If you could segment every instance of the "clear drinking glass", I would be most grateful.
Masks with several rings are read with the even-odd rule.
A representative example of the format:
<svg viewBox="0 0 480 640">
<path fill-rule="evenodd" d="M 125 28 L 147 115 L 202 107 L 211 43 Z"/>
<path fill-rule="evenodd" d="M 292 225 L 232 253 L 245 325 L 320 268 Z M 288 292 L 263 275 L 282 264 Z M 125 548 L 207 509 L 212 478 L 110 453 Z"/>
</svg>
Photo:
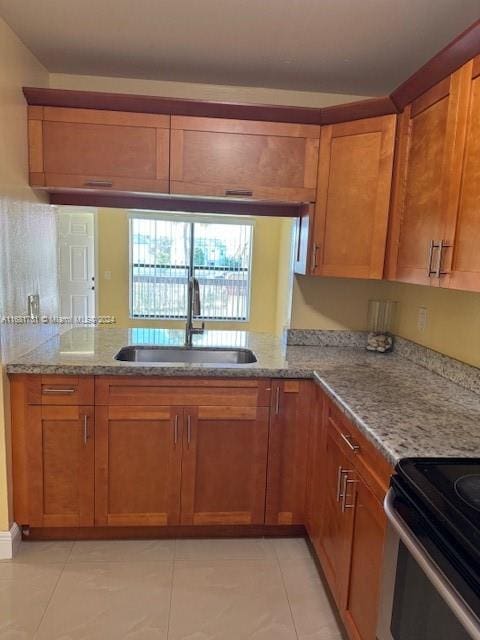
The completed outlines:
<svg viewBox="0 0 480 640">
<path fill-rule="evenodd" d="M 393 336 L 392 332 L 396 312 L 397 302 L 390 300 L 370 300 L 368 303 L 368 312 L 367 321 L 368 333 L 366 350 L 382 353 L 387 353 L 393 349 Z"/>
</svg>

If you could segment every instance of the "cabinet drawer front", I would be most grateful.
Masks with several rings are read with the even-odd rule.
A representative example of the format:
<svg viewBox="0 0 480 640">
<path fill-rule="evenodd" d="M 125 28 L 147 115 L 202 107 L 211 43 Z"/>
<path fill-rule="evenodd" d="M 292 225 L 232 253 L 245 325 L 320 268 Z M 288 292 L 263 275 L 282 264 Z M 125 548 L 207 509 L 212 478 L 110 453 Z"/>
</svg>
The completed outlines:
<svg viewBox="0 0 480 640">
<path fill-rule="evenodd" d="M 159 406 L 163 405 L 174 406 L 202 406 L 211 408 L 239 406 L 243 409 L 250 407 L 263 406 L 268 406 L 270 399 L 270 380 L 250 380 L 178 379 L 127 378 L 118 376 L 106 378 L 100 377 L 96 378 L 96 400 L 98 405 L 135 406 Z"/>
<path fill-rule="evenodd" d="M 75 376 L 43 375 L 35 376 L 34 375 L 26 377 L 26 398 L 27 404 L 34 405 L 90 405 L 94 403 L 94 381 L 93 377 L 85 376 Z"/>
<path fill-rule="evenodd" d="M 375 494 L 379 501 L 383 501 L 393 470 L 391 466 L 375 447 L 346 417 L 332 402 L 328 400 L 326 404 L 327 428 L 333 432 L 333 436 L 351 462 Z"/>
</svg>

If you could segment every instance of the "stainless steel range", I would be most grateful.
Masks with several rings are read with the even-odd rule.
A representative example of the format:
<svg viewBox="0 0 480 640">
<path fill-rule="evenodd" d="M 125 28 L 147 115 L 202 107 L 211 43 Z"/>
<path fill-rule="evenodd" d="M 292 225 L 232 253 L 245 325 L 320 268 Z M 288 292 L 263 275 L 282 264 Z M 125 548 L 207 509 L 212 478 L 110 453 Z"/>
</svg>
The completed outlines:
<svg viewBox="0 0 480 640">
<path fill-rule="evenodd" d="M 382 597 L 377 635 L 379 640 L 463 640 L 480 639 L 480 459 L 405 459 L 398 464 L 384 504 L 389 523 L 385 552 Z"/>
</svg>

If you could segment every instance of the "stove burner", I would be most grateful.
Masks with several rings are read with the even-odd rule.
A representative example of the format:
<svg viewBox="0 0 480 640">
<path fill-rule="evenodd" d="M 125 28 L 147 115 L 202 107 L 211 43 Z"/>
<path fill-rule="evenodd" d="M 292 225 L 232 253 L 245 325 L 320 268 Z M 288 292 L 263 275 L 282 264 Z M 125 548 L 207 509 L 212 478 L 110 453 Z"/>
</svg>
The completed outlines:
<svg viewBox="0 0 480 640">
<path fill-rule="evenodd" d="M 457 479 L 455 483 L 455 490 L 458 496 L 471 507 L 480 512 L 480 474 L 471 474 L 469 475 L 465 475 Z"/>
</svg>

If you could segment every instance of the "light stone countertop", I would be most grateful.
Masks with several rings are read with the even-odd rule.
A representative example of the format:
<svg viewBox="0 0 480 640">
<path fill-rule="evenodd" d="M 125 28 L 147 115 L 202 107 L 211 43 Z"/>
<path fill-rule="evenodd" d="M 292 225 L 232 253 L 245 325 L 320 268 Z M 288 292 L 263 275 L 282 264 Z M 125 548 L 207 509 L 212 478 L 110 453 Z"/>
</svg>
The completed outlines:
<svg viewBox="0 0 480 640">
<path fill-rule="evenodd" d="M 132 329 L 99 328 L 95 329 L 74 329 L 49 340 L 35 349 L 7 364 L 7 373 L 110 375 L 201 376 L 314 378 L 354 423 L 391 463 L 395 464 L 400 458 L 413 456 L 480 457 L 480 396 L 394 353 L 385 355 L 370 353 L 359 347 L 331 346 L 286 346 L 282 340 L 268 334 L 241 332 L 208 331 L 194 338 L 194 345 L 229 346 L 252 349 L 258 358 L 257 363 L 245 365 L 151 364 L 126 363 L 114 360 L 115 353 L 126 344 L 149 344 L 182 345 L 184 332 L 158 329 Z"/>
</svg>

